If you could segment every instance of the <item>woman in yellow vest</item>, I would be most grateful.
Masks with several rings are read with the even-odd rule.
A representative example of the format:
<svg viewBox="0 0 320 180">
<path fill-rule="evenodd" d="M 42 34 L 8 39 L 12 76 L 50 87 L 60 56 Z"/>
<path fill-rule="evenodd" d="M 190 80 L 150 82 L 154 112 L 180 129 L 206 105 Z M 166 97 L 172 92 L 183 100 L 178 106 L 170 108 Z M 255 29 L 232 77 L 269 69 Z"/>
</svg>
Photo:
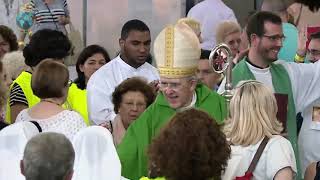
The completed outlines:
<svg viewBox="0 0 320 180">
<path fill-rule="evenodd" d="M 6 123 L 14 123 L 17 116 L 23 109 L 29 108 L 40 102 L 40 99 L 34 95 L 31 86 L 31 82 L 32 72 L 37 66 L 41 61 L 47 58 L 56 59 L 60 59 L 59 61 L 69 55 L 69 52 L 71 48 L 71 44 L 67 37 L 61 32 L 53 30 L 44 29 L 37 32 L 31 37 L 29 44 L 25 47 L 23 51 L 23 55 L 25 59 L 25 64 L 31 68 L 31 71 L 23 71 L 13 82 L 10 87 L 10 95 L 7 102 L 6 115 Z"/>
<path fill-rule="evenodd" d="M 77 61 L 76 65 L 76 69 L 78 77 L 74 82 L 69 89 L 69 92 L 67 100 L 72 109 L 80 113 L 84 119 L 87 125 L 91 125 L 88 117 L 87 104 L 87 93 L 86 89 L 87 83 L 92 74 L 105 64 L 109 62 L 110 58 L 107 52 L 103 47 L 96 45 L 90 45 L 83 50 L 80 54 Z"/>
</svg>

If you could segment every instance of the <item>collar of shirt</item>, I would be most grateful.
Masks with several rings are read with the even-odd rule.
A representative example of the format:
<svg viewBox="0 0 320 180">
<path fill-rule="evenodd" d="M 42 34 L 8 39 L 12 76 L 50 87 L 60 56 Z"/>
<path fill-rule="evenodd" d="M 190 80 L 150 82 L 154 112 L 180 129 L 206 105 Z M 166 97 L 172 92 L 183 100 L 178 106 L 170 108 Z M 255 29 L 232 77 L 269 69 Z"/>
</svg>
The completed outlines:
<svg viewBox="0 0 320 180">
<path fill-rule="evenodd" d="M 119 54 L 115 59 L 118 63 L 118 64 L 122 65 L 120 66 L 126 69 L 126 70 L 135 71 L 139 71 L 140 69 L 144 69 L 147 62 L 146 62 L 139 67 L 137 68 L 135 68 L 126 63 L 120 56 Z"/>
<path fill-rule="evenodd" d="M 248 66 L 249 69 L 253 72 L 262 74 L 265 73 L 269 72 L 270 68 L 270 66 L 266 68 L 262 69 L 254 66 L 250 63 L 248 62 L 246 62 Z"/>
</svg>

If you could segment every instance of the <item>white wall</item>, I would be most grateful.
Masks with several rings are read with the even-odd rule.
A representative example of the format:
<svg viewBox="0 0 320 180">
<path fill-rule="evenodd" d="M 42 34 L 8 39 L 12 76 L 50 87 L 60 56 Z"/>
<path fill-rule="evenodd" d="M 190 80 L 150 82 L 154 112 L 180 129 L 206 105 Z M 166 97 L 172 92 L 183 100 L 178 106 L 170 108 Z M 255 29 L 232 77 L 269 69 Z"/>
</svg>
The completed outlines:
<svg viewBox="0 0 320 180">
<path fill-rule="evenodd" d="M 185 14 L 185 0 L 88 0 L 88 4 L 87 41 L 87 45 L 94 44 L 100 44 L 106 48 L 111 56 L 114 57 L 119 49 L 118 40 L 120 36 L 121 27 L 128 20 L 136 18 L 145 22 L 149 27 L 151 31 L 152 41 L 166 24 L 174 23 Z M 68 1 L 71 14 L 71 18 L 74 25 L 82 32 L 82 6 L 83 8 L 82 0 L 70 0 Z"/>
</svg>

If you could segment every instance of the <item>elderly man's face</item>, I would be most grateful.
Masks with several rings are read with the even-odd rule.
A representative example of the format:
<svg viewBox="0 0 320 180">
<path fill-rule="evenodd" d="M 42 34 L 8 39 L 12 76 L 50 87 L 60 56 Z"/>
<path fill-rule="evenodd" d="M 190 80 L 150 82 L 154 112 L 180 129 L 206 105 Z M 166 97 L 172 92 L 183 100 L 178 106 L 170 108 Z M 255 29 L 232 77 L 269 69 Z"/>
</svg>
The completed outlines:
<svg viewBox="0 0 320 180">
<path fill-rule="evenodd" d="M 163 93 L 171 108 L 176 109 L 187 106 L 191 103 L 193 95 L 195 91 L 196 85 L 197 83 L 195 79 L 189 78 L 182 78 L 176 79 L 170 78 L 160 77 L 160 91 Z"/>
</svg>

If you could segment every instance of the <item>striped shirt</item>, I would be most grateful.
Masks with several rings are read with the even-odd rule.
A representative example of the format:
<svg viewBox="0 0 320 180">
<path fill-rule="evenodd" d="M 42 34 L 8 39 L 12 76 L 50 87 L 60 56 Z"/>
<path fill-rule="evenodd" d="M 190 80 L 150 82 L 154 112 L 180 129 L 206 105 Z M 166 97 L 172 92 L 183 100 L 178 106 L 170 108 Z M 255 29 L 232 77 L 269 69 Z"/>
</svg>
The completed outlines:
<svg viewBox="0 0 320 180">
<path fill-rule="evenodd" d="M 67 2 L 66 0 L 56 0 L 49 4 L 44 3 L 43 0 L 31 0 L 30 3 L 32 7 L 32 10 L 34 14 L 35 20 L 38 23 L 51 23 L 53 22 L 58 23 L 58 20 L 59 16 L 69 16 L 69 14 Z"/>
<path fill-rule="evenodd" d="M 28 102 L 24 93 L 22 89 L 19 84 L 15 83 L 14 83 L 12 88 L 10 92 L 10 99 L 9 103 L 10 107 L 18 103 L 20 104 L 24 104 L 28 106 Z"/>
</svg>

